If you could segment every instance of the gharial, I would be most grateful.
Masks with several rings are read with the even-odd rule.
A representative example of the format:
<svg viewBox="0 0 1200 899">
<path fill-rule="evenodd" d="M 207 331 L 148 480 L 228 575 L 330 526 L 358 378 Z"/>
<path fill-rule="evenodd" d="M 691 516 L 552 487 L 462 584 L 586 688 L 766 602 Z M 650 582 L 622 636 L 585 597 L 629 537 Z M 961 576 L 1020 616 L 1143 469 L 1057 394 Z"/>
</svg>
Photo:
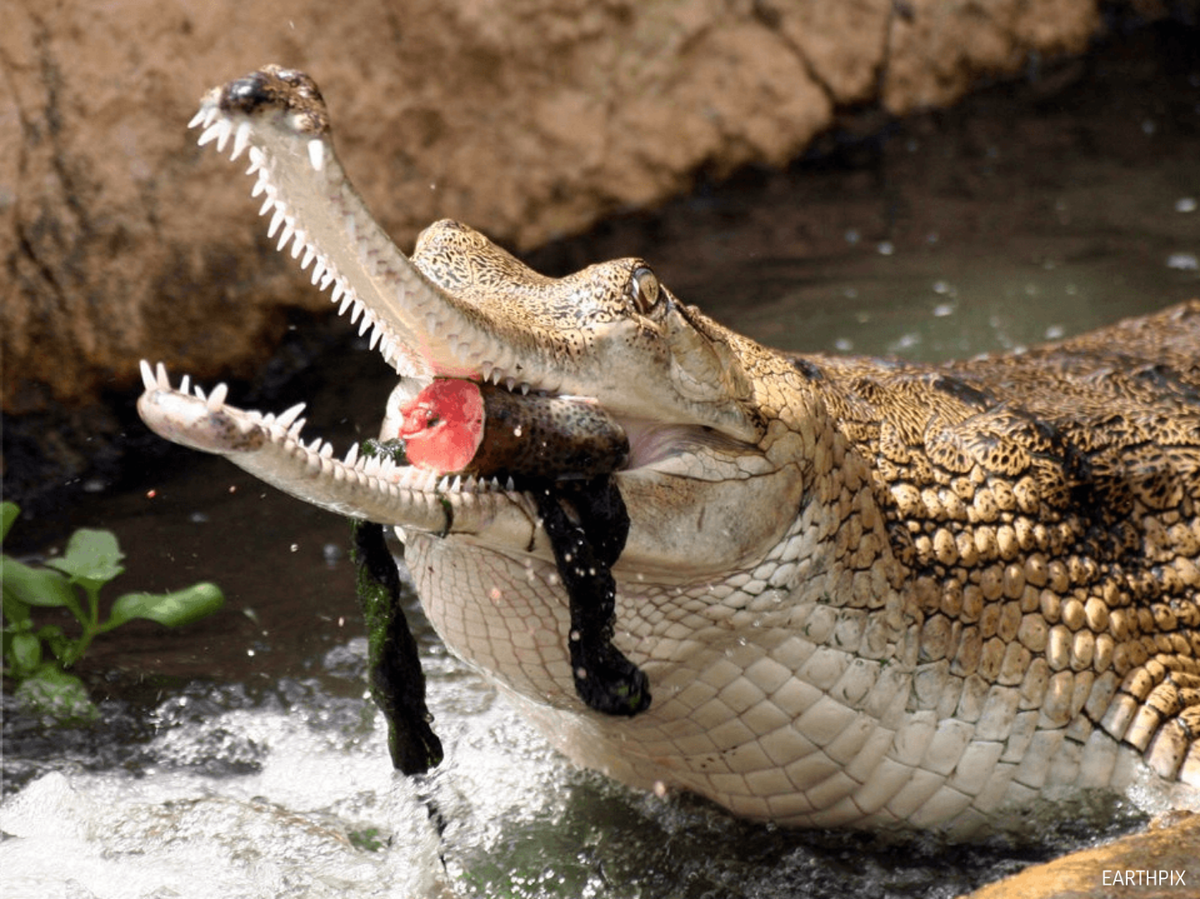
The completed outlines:
<svg viewBox="0 0 1200 899">
<path fill-rule="evenodd" d="M 220 455 L 303 501 L 397 528 L 426 614 L 447 645 L 494 681 L 566 756 L 636 787 L 692 790 L 743 816 L 794 826 L 939 829 L 965 835 L 1037 800 L 1090 788 L 1120 792 L 1141 776 L 1200 787 L 1200 300 L 1021 353 L 941 365 L 775 352 L 730 331 L 675 298 L 641 258 L 608 261 L 559 279 L 542 277 L 465 225 L 443 220 L 423 231 L 410 258 L 397 249 L 368 212 L 334 155 L 327 110 L 311 77 L 271 65 L 208 93 L 192 124 L 235 159 L 247 152 L 271 231 L 362 328 L 402 378 L 384 420 L 382 437 L 395 437 L 414 396 L 437 379 L 462 379 L 521 396 L 584 398 L 625 431 L 629 452 L 609 476 L 628 512 L 628 536 L 611 572 L 616 588 L 611 644 L 649 681 L 649 706 L 608 715 L 581 701 L 568 649 L 573 637 L 568 601 L 534 495 L 502 477 L 451 476 L 353 449 L 340 460 L 327 443 L 302 441 L 297 409 L 278 416 L 233 408 L 223 384 L 205 395 L 143 364 L 142 418 L 167 439 Z"/>
</svg>

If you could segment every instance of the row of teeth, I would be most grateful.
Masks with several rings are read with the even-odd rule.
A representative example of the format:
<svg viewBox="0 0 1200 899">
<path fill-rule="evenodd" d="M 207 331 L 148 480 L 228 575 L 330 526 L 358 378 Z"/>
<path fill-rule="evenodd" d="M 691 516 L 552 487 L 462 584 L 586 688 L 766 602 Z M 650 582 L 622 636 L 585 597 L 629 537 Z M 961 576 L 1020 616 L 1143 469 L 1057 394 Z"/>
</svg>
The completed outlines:
<svg viewBox="0 0 1200 899">
<path fill-rule="evenodd" d="M 191 385 L 189 375 L 184 375 L 177 390 L 172 387 L 165 366 L 160 362 L 153 369 L 147 360 L 141 360 L 140 369 L 146 391 L 168 391 L 196 398 L 205 403 L 209 413 L 227 412 L 246 417 L 269 431 L 273 443 L 280 444 L 290 441 L 302 448 L 309 457 L 329 460 L 359 472 L 368 477 L 392 481 L 404 477 L 406 486 L 418 491 L 446 493 L 517 490 L 511 476 L 503 485 L 497 478 L 481 479 L 471 475 L 449 475 L 397 464 L 384 455 L 360 456 L 359 443 L 355 442 L 341 460 L 335 459 L 333 444 L 318 437 L 307 443 L 300 437 L 307 420 L 301 417 L 306 404 L 298 403 L 278 415 L 250 410 L 242 410 L 225 404 L 229 388 L 223 381 L 207 394 L 200 385 Z"/>
<path fill-rule="evenodd" d="M 230 160 L 235 161 L 248 150 L 250 164 L 246 174 L 258 176 L 250 196 L 265 195 L 259 214 L 273 213 L 266 233 L 270 239 L 279 234 L 277 250 L 283 252 L 291 242 L 290 256 L 299 260 L 302 272 L 312 265 L 311 283 L 323 292 L 332 286 L 331 301 L 339 304 L 338 315 L 350 312 L 350 324 L 358 324 L 360 338 L 370 330 L 369 347 L 373 350 L 378 347 L 385 361 L 399 371 L 404 368 L 394 342 L 351 286 L 315 243 L 308 243 L 305 231 L 296 227 L 296 217 L 288 212 L 288 203 L 279 196 L 279 189 L 271 177 L 273 161 L 266 151 L 252 143 L 253 125 L 247 120 L 237 122 L 226 116 L 215 106 L 205 106 L 188 123 L 189 128 L 203 128 L 197 142 L 201 147 L 215 141 L 218 152 L 223 153 L 230 144 Z M 459 342 L 456 334 L 441 337 L 456 355 L 477 365 L 483 381 L 527 394 L 531 388 L 529 384 L 505 375 L 501 367 L 490 361 L 480 359 L 480 353 L 466 340 Z M 345 225 L 351 239 L 362 245 L 359 254 L 363 266 L 372 274 L 379 261 L 364 241 L 356 240 L 357 225 L 353 212 L 345 212 Z M 309 138 L 305 147 L 309 162 L 315 172 L 322 173 L 326 171 L 327 147 L 321 138 Z M 436 313 L 427 314 L 426 327 L 431 334 L 439 324 Z"/>
</svg>

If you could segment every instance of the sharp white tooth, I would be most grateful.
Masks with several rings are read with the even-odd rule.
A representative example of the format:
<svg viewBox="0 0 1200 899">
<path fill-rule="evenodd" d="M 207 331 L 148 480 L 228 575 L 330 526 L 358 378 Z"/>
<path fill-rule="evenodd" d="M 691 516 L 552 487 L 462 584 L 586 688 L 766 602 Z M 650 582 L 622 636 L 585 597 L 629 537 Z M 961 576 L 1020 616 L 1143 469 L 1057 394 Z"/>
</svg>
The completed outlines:
<svg viewBox="0 0 1200 899">
<path fill-rule="evenodd" d="M 310 244 L 304 247 L 304 253 L 300 265 L 302 271 L 308 268 L 308 267 L 316 257 L 315 249 Z M 315 277 L 313 283 L 317 280 Z M 297 245 L 299 242 L 297 239 Z"/>
<path fill-rule="evenodd" d="M 221 127 L 216 139 L 216 148 L 219 153 L 224 153 L 229 140 L 233 132 L 233 123 L 227 120 L 219 123 Z"/>
<path fill-rule="evenodd" d="M 207 397 L 205 392 L 201 385 L 194 385 L 193 392 L 196 397 L 204 401 L 207 401 Z"/>
<path fill-rule="evenodd" d="M 257 197 L 263 193 L 266 189 L 267 183 L 265 179 L 259 177 L 256 181 L 251 190 L 251 197 Z M 248 172 L 247 174 L 252 174 Z"/>
<path fill-rule="evenodd" d="M 363 304 L 356 296 L 353 301 L 353 309 L 350 318 L 351 324 L 355 324 L 365 308 Z"/>
<path fill-rule="evenodd" d="M 224 121 L 218 121 L 213 124 L 209 125 L 202 133 L 197 141 L 198 145 L 203 146 L 215 140 L 218 142 L 218 150 L 222 150 L 225 143 L 228 139 L 230 128 L 229 124 Z"/>
<path fill-rule="evenodd" d="M 249 157 L 252 167 L 256 170 L 266 164 L 267 158 L 266 154 L 261 148 L 254 146 L 250 146 Z"/>
<path fill-rule="evenodd" d="M 306 404 L 302 402 L 295 405 L 286 410 L 278 416 L 277 421 L 281 427 L 286 428 L 291 426 L 304 410 Z"/>
<path fill-rule="evenodd" d="M 446 492 L 449 487 L 449 476 L 444 476 L 437 482 L 437 490 L 440 492 Z"/>
<path fill-rule="evenodd" d="M 338 311 L 338 315 L 344 315 L 349 307 L 355 300 L 354 294 L 346 293 L 343 297 L 339 306 Z"/>
<path fill-rule="evenodd" d="M 287 216 L 277 247 L 277 251 L 283 251 L 284 249 L 294 236 L 295 232 L 294 220 L 288 220 L 291 218 Z"/>
<path fill-rule="evenodd" d="M 330 284 L 334 281 L 336 276 L 332 270 L 325 270 L 322 275 L 319 287 L 321 291 L 328 289 Z"/>
<path fill-rule="evenodd" d="M 307 148 L 309 160 L 314 170 L 318 172 L 323 171 L 325 159 L 325 149 L 324 145 L 320 139 L 313 139 L 308 142 Z"/>
<path fill-rule="evenodd" d="M 224 404 L 228 392 L 228 388 L 226 382 L 220 382 L 213 390 L 207 400 L 207 407 L 210 412 L 215 412 L 220 410 Z"/>
<path fill-rule="evenodd" d="M 364 315 L 360 324 L 358 334 L 360 337 L 364 335 L 368 329 L 372 326 L 372 322 L 370 316 Z"/>
<path fill-rule="evenodd" d="M 245 150 L 248 145 L 251 132 L 251 126 L 249 122 L 242 122 L 237 129 L 234 138 L 234 143 L 231 155 L 231 161 L 235 161 Z"/>
<path fill-rule="evenodd" d="M 155 379 L 153 369 L 147 360 L 143 359 L 139 363 L 139 368 L 145 390 L 153 390 L 157 388 L 157 383 Z"/>
<path fill-rule="evenodd" d="M 358 460 L 359 446 L 358 442 L 354 442 L 344 458 L 344 464 L 351 467 L 355 466 Z"/>
<path fill-rule="evenodd" d="M 258 215 L 263 216 L 274 208 L 274 198 L 268 194 L 265 198 L 263 204 L 260 209 Z"/>
<path fill-rule="evenodd" d="M 339 278 L 334 285 L 331 295 L 331 302 L 337 303 L 345 291 L 344 281 L 343 283 Z M 340 310 L 340 312 L 345 310 Z"/>
<path fill-rule="evenodd" d="M 516 382 L 515 378 L 511 377 L 507 377 L 505 380 L 505 387 L 511 392 L 515 390 Z"/>
<path fill-rule="evenodd" d="M 291 251 L 291 255 L 293 259 L 297 259 L 305 248 L 306 242 L 306 233 L 302 230 L 296 230 L 294 236 L 294 242 Z"/>
<path fill-rule="evenodd" d="M 511 474 L 507 479 L 505 487 L 506 491 L 515 491 L 516 487 Z"/>
<path fill-rule="evenodd" d="M 306 423 L 306 419 L 302 418 L 298 418 L 291 426 L 288 430 L 288 436 L 295 440 L 303 446 L 302 441 L 299 441 L 299 437 Z"/>
<path fill-rule="evenodd" d="M 283 223 L 286 217 L 282 207 L 277 206 L 274 214 L 268 228 L 267 234 L 268 238 L 273 238 Z"/>
<path fill-rule="evenodd" d="M 526 383 L 522 383 L 520 386 L 521 393 L 524 395 L 528 395 L 530 391 L 530 385 Z"/>
<path fill-rule="evenodd" d="M 191 385 L 190 380 L 190 375 L 185 374 L 182 379 L 179 390 L 182 394 L 189 394 Z"/>
<path fill-rule="evenodd" d="M 212 110 L 208 108 L 200 108 L 188 123 L 187 127 L 190 129 L 195 128 L 205 123 L 207 117 Z"/>
<path fill-rule="evenodd" d="M 325 262 L 317 255 L 313 268 L 311 282 L 315 286 L 320 281 L 325 271 Z M 309 251 L 315 252 L 311 246 Z"/>
<path fill-rule="evenodd" d="M 372 330 L 371 336 L 369 342 L 369 350 L 374 351 L 382 336 L 382 329 L 376 324 Z"/>
</svg>

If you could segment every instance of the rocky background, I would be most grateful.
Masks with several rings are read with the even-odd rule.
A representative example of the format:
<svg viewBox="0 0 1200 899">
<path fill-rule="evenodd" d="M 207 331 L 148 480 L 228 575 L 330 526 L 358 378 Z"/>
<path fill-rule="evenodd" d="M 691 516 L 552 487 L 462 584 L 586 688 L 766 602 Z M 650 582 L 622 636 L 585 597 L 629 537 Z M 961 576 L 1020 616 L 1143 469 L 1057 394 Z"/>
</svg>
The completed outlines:
<svg viewBox="0 0 1200 899">
<path fill-rule="evenodd" d="M 2 475 L 9 494 L 28 495 L 46 480 L 61 481 L 119 456 L 122 423 L 104 400 L 135 385 L 137 361 L 145 355 L 198 376 L 251 375 L 277 343 L 295 309 L 324 310 L 329 304 L 254 226 L 254 205 L 224 159 L 199 148 L 185 126 L 204 91 L 270 61 L 304 69 L 317 79 L 331 109 L 342 160 L 377 214 L 403 247 L 424 224 L 443 216 L 460 218 L 519 251 L 583 229 L 610 213 L 649 206 L 688 190 L 698 176 L 717 179 L 748 163 L 785 164 L 819 135 L 850 120 L 872 122 L 954 100 L 980 81 L 1018 74 L 1033 61 L 1085 52 L 1111 5 L 1091 0 L 586 0 L 348 0 L 344 3 L 118 0 L 111 2 L 7 0 L 0 32 L 0 352 L 0 404 L 6 419 Z M 1131 4 L 1145 18 L 1166 13 L 1168 7 L 1145 0 Z"/>
</svg>

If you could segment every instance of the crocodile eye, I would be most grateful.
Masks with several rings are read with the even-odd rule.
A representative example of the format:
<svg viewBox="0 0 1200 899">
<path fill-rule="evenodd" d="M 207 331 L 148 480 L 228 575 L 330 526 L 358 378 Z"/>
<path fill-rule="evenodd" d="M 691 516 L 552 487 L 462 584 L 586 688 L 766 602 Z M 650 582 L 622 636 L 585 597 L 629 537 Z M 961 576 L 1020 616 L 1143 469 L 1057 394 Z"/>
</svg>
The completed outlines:
<svg viewBox="0 0 1200 899">
<path fill-rule="evenodd" d="M 631 277 L 630 291 L 633 302 L 639 313 L 646 314 L 650 312 L 657 306 L 661 294 L 659 282 L 654 273 L 648 267 L 642 266 L 634 270 Z"/>
</svg>

